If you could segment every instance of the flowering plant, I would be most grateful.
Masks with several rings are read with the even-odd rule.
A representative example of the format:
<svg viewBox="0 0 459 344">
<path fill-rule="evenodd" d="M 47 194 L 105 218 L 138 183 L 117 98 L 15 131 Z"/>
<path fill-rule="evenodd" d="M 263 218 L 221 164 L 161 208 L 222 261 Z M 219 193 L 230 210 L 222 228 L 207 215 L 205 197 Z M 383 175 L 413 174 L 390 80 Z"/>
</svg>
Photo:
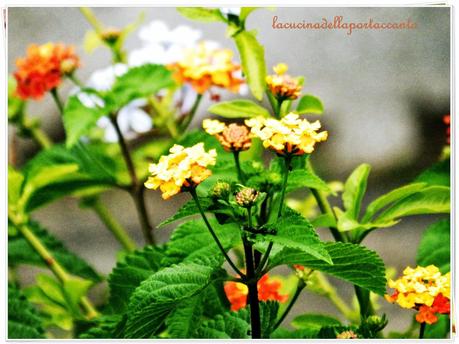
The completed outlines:
<svg viewBox="0 0 459 344">
<path fill-rule="evenodd" d="M 42 150 L 22 167 L 9 165 L 8 176 L 9 338 L 43 338 L 65 333 L 76 338 L 381 338 L 390 318 L 378 311 L 378 301 L 383 300 L 417 311 L 413 321 L 420 324 L 420 336 L 445 335 L 450 313 L 449 246 L 449 221 L 443 218 L 426 230 L 416 258 L 417 268 L 406 268 L 401 279 L 387 281 L 388 270 L 379 254 L 361 244 L 368 235 L 381 228 L 394 227 L 406 216 L 450 213 L 449 160 L 444 159 L 409 184 L 400 186 L 364 205 L 370 165 L 360 164 L 343 183 L 327 183 L 314 171 L 312 157 L 323 153 L 322 148 L 334 134 L 324 120 L 310 119 L 324 111 L 321 99 L 303 92 L 305 78 L 289 76 L 287 63 L 275 64 L 272 75 L 266 73 L 265 52 L 254 31 L 246 31 L 246 19 L 257 8 L 181 8 L 177 9 L 187 19 L 223 24 L 238 53 L 201 39 L 201 32 L 182 26 L 170 30 L 163 22 L 154 22 L 139 29 L 143 47 L 129 52 L 124 46 L 125 37 L 141 25 L 142 18 L 125 28 L 106 28 L 87 7 L 82 12 L 93 28 L 84 39 L 87 52 L 104 45 L 112 54 L 112 65 L 94 72 L 84 83 L 78 79 L 78 70 L 84 67 L 73 47 L 52 43 L 30 46 L 25 57 L 17 60 L 17 70 L 9 81 L 8 118 L 22 136 L 36 140 Z M 34 219 L 34 210 L 66 196 L 77 198 L 83 207 L 94 212 L 118 241 L 121 248 L 117 263 L 106 279 L 86 261 L 75 254 Z M 40 123 L 29 118 L 26 105 L 49 94 L 61 115 L 66 134 L 65 144 L 55 143 L 41 130 Z M 103 202 L 101 195 L 112 188 L 125 192 L 134 204 L 144 242 L 140 247 Z M 288 329 L 286 319 L 304 291 L 329 300 L 335 306 L 340 318 L 301 310 L 291 323 L 295 330 Z M 163 200 L 189 198 L 174 214 L 155 226 L 150 215 L 164 216 L 146 198 L 161 193 Z M 18 265 L 35 265 L 48 268 L 51 274 L 36 274 L 34 284 L 24 288 L 16 275 Z M 338 278 L 354 287 L 355 305 L 344 300 L 327 277 Z M 204 99 L 213 102 L 206 110 L 219 118 L 205 118 L 200 130 L 189 129 Z M 96 301 L 87 295 L 92 287 L 107 280 L 109 299 Z M 156 240 L 157 232 L 166 225 L 173 230 L 168 241 L 161 243 Z M 65 81 L 74 85 L 65 101 L 61 101 L 60 87 Z M 334 241 L 324 241 L 318 234 L 319 227 L 330 232 Z M 290 198 L 293 191 L 309 191 L 305 199 Z M 220 102 L 223 93 L 229 92 L 237 98 Z M 412 327 L 399 337 L 415 337 Z M 331 202 L 328 198 L 341 196 L 341 202 Z M 285 267 L 283 276 L 277 272 L 280 265 Z M 386 286 L 396 291 L 386 295 Z M 441 250 L 441 254 L 433 254 L 433 248 Z"/>
</svg>

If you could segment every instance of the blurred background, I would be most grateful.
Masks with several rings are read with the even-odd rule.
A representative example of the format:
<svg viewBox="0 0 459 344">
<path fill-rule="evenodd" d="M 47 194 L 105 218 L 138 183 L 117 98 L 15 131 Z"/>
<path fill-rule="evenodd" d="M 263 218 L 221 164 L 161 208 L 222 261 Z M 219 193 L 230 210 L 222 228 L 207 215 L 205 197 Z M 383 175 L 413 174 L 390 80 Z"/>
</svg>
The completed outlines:
<svg viewBox="0 0 459 344">
<path fill-rule="evenodd" d="M 317 172 L 327 181 L 345 179 L 358 164 L 365 162 L 373 165 L 365 204 L 384 192 L 410 181 L 425 168 L 437 161 L 446 140 L 442 117 L 450 112 L 450 9 L 438 7 L 408 8 L 278 8 L 273 11 L 262 9 L 251 14 L 246 27 L 258 30 L 258 38 L 265 48 L 268 69 L 280 61 L 290 66 L 289 75 L 305 75 L 304 92 L 321 97 L 325 107 L 325 113 L 320 119 L 329 133 L 329 140 L 320 146 L 314 157 Z M 14 72 L 16 58 L 24 55 L 29 43 L 62 42 L 75 45 L 82 61 L 82 67 L 77 72 L 80 79 L 85 81 L 94 70 L 110 65 L 111 58 L 109 50 L 99 49 L 89 56 L 82 49 L 84 33 L 91 28 L 77 8 L 9 8 L 8 12 L 8 73 Z M 116 261 L 115 251 L 120 247 L 93 212 L 79 208 L 77 200 L 66 198 L 37 211 L 35 218 L 105 275 L 110 272 Z M 375 231 L 363 243 L 377 251 L 388 266 L 396 267 L 398 275 L 406 265 L 415 265 L 415 255 L 421 234 L 428 225 L 436 220 L 435 216 L 418 216 L 405 219 L 395 227 Z M 108 26 L 122 27 L 134 21 L 143 10 L 146 14 L 144 25 L 153 20 L 162 20 L 171 28 L 180 25 L 188 25 L 203 32 L 203 39 L 214 40 L 236 52 L 233 42 L 225 36 L 225 26 L 219 23 L 203 24 L 189 21 L 180 16 L 174 8 L 99 8 L 93 9 L 98 18 Z M 363 21 L 396 22 L 410 20 L 416 23 L 416 30 L 357 30 L 348 36 L 345 30 L 272 30 L 273 15 L 279 16 L 279 21 L 296 21 L 319 22 L 324 18 L 332 22 L 334 16 L 343 16 L 345 21 Z M 140 245 L 142 240 L 133 203 L 127 194 L 120 192 L 109 192 L 102 197 L 105 202 Z M 50 96 L 46 96 L 43 101 L 29 103 L 28 109 L 30 114 L 41 118 L 44 130 L 56 141 L 64 141 L 65 135 L 61 121 Z M 148 205 L 155 225 L 169 216 L 189 197 L 181 195 L 166 202 L 161 200 L 159 192 L 148 192 Z M 337 313 L 327 299 L 304 293 L 288 317 L 305 312 L 321 312 L 332 315 Z M 381 300 L 381 312 L 389 314 L 388 330 L 403 330 L 409 325 L 413 313 Z M 9 127 L 9 145 L 14 148 L 16 164 L 21 165 L 34 155 L 38 148 L 33 142 L 16 136 L 14 128 Z M 210 102 L 206 99 L 192 125 L 199 126 Z M 353 291 L 348 285 L 335 281 L 340 293 L 349 299 Z M 127 50 L 139 47 L 140 41 L 134 32 L 126 42 Z M 157 231 L 159 241 L 167 241 L 171 228 Z M 65 96 L 71 85 L 65 85 L 60 93 Z M 223 92 L 222 100 L 230 99 L 235 96 Z M 322 239 L 329 239 L 328 233 L 323 232 Z M 24 283 L 33 282 L 26 277 Z"/>
</svg>

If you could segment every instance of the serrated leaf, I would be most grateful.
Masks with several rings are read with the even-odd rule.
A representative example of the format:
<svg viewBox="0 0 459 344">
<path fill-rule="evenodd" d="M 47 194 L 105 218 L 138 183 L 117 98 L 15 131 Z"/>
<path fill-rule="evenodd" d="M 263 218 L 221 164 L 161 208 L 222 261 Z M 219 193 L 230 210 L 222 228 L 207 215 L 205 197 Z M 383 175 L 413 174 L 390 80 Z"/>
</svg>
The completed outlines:
<svg viewBox="0 0 459 344">
<path fill-rule="evenodd" d="M 443 274 L 444 274 L 450 271 L 450 237 L 451 225 L 449 219 L 444 219 L 434 223 L 427 228 L 423 234 L 417 251 L 416 260 L 417 265 L 422 266 L 427 266 L 432 264 L 438 267 Z"/>
<path fill-rule="evenodd" d="M 304 95 L 299 101 L 298 106 L 297 104 L 296 112 L 299 114 L 322 114 L 324 110 L 323 104 L 319 98 L 312 95 Z"/>
<path fill-rule="evenodd" d="M 190 200 L 184 204 L 174 215 L 161 222 L 156 228 L 160 228 L 166 225 L 174 222 L 181 219 L 194 215 L 199 214 L 199 210 L 194 200 Z M 212 204 L 211 199 L 206 197 L 199 197 L 200 203 L 205 212 Z"/>
<path fill-rule="evenodd" d="M 425 183 L 415 183 L 413 184 L 409 184 L 393 190 L 379 197 L 370 203 L 366 209 L 366 211 L 362 219 L 362 223 L 368 221 L 379 211 L 390 204 L 401 199 L 419 191 L 423 189 L 427 184 Z"/>
<path fill-rule="evenodd" d="M 297 316 L 292 320 L 291 325 L 296 329 L 307 329 L 319 331 L 321 327 L 329 325 L 341 325 L 340 321 L 333 317 L 325 315 L 319 314 L 315 314 L 307 313 L 309 314 L 304 314 Z"/>
<path fill-rule="evenodd" d="M 163 249 L 147 246 L 140 251 L 136 251 L 124 257 L 123 262 L 118 262 L 116 266 L 112 271 L 108 278 L 108 282 L 110 290 L 109 305 L 110 312 L 120 314 L 126 311 L 128 306 L 130 296 L 140 284 L 140 283 L 159 270 L 161 266 L 161 262 L 164 257 Z"/>
<path fill-rule="evenodd" d="M 118 339 L 123 338 L 122 333 L 127 317 L 126 315 L 115 314 L 113 315 L 103 315 L 95 319 L 95 325 L 86 331 L 79 335 L 79 339 Z"/>
<path fill-rule="evenodd" d="M 203 295 L 202 293 L 183 301 L 180 305 L 180 307 L 175 308 L 173 312 L 168 317 L 166 320 L 166 324 L 169 335 L 172 338 L 193 338 L 194 334 L 201 324 L 203 311 Z"/>
<path fill-rule="evenodd" d="M 423 172 L 416 178 L 414 182 L 423 182 L 429 185 L 437 185 L 450 186 L 450 172 L 451 168 L 450 163 L 450 159 L 446 159 L 442 161 L 435 164 Z"/>
<path fill-rule="evenodd" d="M 326 182 L 325 182 L 312 172 L 312 171 L 304 169 L 297 169 L 289 172 L 286 192 L 291 192 L 301 188 L 307 187 L 310 188 L 330 192 L 330 189 Z"/>
<path fill-rule="evenodd" d="M 309 339 L 316 338 L 317 334 L 317 332 L 313 330 L 305 329 L 290 331 L 284 328 L 277 328 L 271 335 L 270 339 Z"/>
<path fill-rule="evenodd" d="M 274 301 L 269 301 L 265 302 L 260 302 L 259 306 L 260 308 L 260 315 L 261 337 L 266 339 L 270 338 L 271 333 L 272 333 L 277 322 L 279 307 L 279 303 Z"/>
<path fill-rule="evenodd" d="M 299 264 L 312 269 L 321 271 L 359 286 L 374 292 L 380 295 L 384 295 L 386 288 L 385 268 L 382 259 L 373 251 L 369 250 L 362 246 L 354 244 L 337 242 L 338 243 L 326 243 L 324 246 L 333 262 L 333 266 L 315 258 L 310 255 L 295 249 L 285 248 L 279 252 L 274 254 L 270 260 L 269 267 L 272 268 L 279 265 L 286 264 L 288 265 Z"/>
<path fill-rule="evenodd" d="M 269 118 L 270 114 L 268 110 L 252 101 L 244 99 L 238 99 L 236 100 L 226 101 L 215 104 L 208 108 L 208 112 L 226 118 L 245 118 L 258 117 L 260 116 Z"/>
<path fill-rule="evenodd" d="M 332 261 L 328 253 L 311 224 L 299 214 L 288 207 L 283 216 L 274 224 L 269 228 L 275 230 L 275 234 L 258 235 L 256 240 L 263 241 L 269 241 L 287 248 L 292 248 L 300 250 L 313 256 L 327 263 L 324 264 L 332 264 Z"/>
<path fill-rule="evenodd" d="M 253 96 L 258 100 L 262 100 L 266 85 L 265 78 L 266 80 L 266 66 L 263 47 L 257 40 L 254 32 L 250 32 L 244 30 L 240 31 L 233 37 L 236 43 L 241 59 L 243 72 L 247 79 L 247 82 Z"/>
<path fill-rule="evenodd" d="M 344 190 L 342 196 L 343 204 L 347 212 L 353 220 L 358 220 L 359 216 L 362 200 L 366 190 L 368 177 L 371 167 L 367 164 L 361 164 L 353 171 L 346 181 L 344 186 Z"/>
<path fill-rule="evenodd" d="M 7 335 L 8 339 L 39 339 L 44 338 L 44 330 L 42 327 L 42 320 L 38 313 L 28 301 L 18 288 L 8 283 L 8 333 Z"/>
<path fill-rule="evenodd" d="M 443 186 L 429 186 L 394 203 L 385 210 L 378 216 L 376 218 L 375 222 L 385 222 L 406 216 L 424 214 L 450 213 L 450 188 Z"/>
<path fill-rule="evenodd" d="M 186 262 L 159 270 L 144 281 L 140 285 L 131 296 L 128 311 L 128 318 L 124 335 L 128 338 L 149 338 L 154 335 L 164 322 L 167 316 L 184 301 L 200 293 L 214 280 L 213 276 L 214 270 L 211 258 L 207 261 L 197 262 Z"/>
<path fill-rule="evenodd" d="M 226 22 L 226 20 L 221 13 L 219 9 L 215 9 L 202 7 L 177 7 L 177 11 L 183 16 L 188 19 L 201 22 Z"/>
<path fill-rule="evenodd" d="M 101 278 L 93 268 L 81 258 L 69 251 L 62 242 L 53 236 L 36 222 L 29 222 L 28 227 L 42 242 L 60 264 L 69 272 L 74 275 L 89 279 L 95 282 L 101 281 Z M 21 264 L 27 264 L 39 266 L 46 266 L 45 262 L 42 259 L 24 238 L 20 235 L 8 239 L 8 264 L 13 266 Z"/>
<path fill-rule="evenodd" d="M 223 314 L 216 315 L 213 319 L 204 322 L 198 330 L 197 333 L 197 338 L 210 339 L 249 339 L 250 323 L 250 315 L 247 309 L 242 309 L 237 312 L 227 312 Z"/>
</svg>

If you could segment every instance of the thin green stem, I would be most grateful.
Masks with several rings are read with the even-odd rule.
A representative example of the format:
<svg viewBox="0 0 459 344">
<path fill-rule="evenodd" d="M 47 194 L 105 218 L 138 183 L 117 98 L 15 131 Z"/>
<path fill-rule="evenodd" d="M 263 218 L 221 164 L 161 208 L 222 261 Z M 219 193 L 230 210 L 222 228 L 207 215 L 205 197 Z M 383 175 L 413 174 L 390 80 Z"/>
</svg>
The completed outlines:
<svg viewBox="0 0 459 344">
<path fill-rule="evenodd" d="M 292 308 L 302 291 L 305 287 L 306 285 L 303 279 L 299 279 L 298 282 L 295 292 L 288 305 L 274 326 L 273 330 L 277 329 L 285 319 L 288 314 Z"/>
<path fill-rule="evenodd" d="M 419 339 L 423 339 L 424 337 L 425 330 L 426 326 L 426 323 L 424 322 L 422 323 L 420 323 Z"/>
<path fill-rule="evenodd" d="M 371 303 L 370 296 L 370 292 L 367 290 L 360 287 L 356 285 L 354 285 L 355 293 L 356 294 L 360 309 L 360 314 L 362 318 L 366 318 L 369 316 L 374 314 L 374 310 Z"/>
<path fill-rule="evenodd" d="M 242 273 L 233 262 L 226 252 L 220 241 L 215 233 L 206 216 L 205 213 L 202 208 L 201 204 L 194 188 L 190 188 L 189 191 L 198 208 L 199 211 L 209 231 L 220 250 L 223 255 L 228 263 L 232 268 L 241 278 L 245 278 L 245 274 Z"/>
<path fill-rule="evenodd" d="M 123 247 L 127 252 L 133 252 L 136 248 L 136 243 L 132 240 L 123 227 L 113 216 L 101 201 L 99 197 L 97 197 L 91 202 L 91 206 L 105 225 L 112 233 L 118 241 Z"/>
<path fill-rule="evenodd" d="M 69 73 L 71 74 L 67 74 L 67 78 L 73 82 L 76 86 L 80 88 L 84 88 L 85 87 L 81 81 L 76 77 L 74 73 Z"/>
<path fill-rule="evenodd" d="M 92 11 L 92 10 L 86 7 L 82 7 L 81 6 L 80 11 L 84 16 L 90 25 L 92 26 L 96 33 L 100 35 L 103 31 L 103 27 Z"/>
<path fill-rule="evenodd" d="M 44 131 L 37 127 L 33 127 L 29 129 L 32 137 L 41 147 L 43 149 L 48 149 L 54 144 Z"/>
<path fill-rule="evenodd" d="M 61 116 L 62 114 L 63 116 L 64 108 L 63 104 L 60 98 L 58 93 L 57 88 L 52 88 L 50 92 L 54 101 L 55 102 Z"/>
<path fill-rule="evenodd" d="M 115 115 L 111 115 L 110 118 L 118 137 L 118 141 L 124 161 L 125 161 L 131 181 L 131 186 L 130 193 L 135 203 L 136 208 L 144 237 L 148 244 L 154 244 L 155 242 L 153 234 L 153 227 L 151 224 L 145 204 L 143 189 L 143 185 L 139 183 L 136 173 L 134 164 L 126 142 L 119 126 Z"/>
<path fill-rule="evenodd" d="M 326 197 L 323 193 L 322 191 L 315 189 L 311 188 L 310 190 L 313 195 L 315 198 L 318 206 L 322 213 L 335 217 L 334 213 Z M 341 232 L 339 232 L 337 228 L 332 227 L 328 227 L 336 242 L 337 241 L 343 242 L 345 241 L 343 236 Z"/>
<path fill-rule="evenodd" d="M 17 227 L 26 240 L 41 257 L 48 267 L 61 282 L 64 283 L 70 280 L 70 276 L 67 272 L 55 259 L 51 253 L 34 233 L 30 230 L 26 224 L 21 224 L 16 226 Z M 80 304 L 84 309 L 86 313 L 87 318 L 90 319 L 95 317 L 99 314 L 90 301 L 85 295 L 80 300 Z"/>
<path fill-rule="evenodd" d="M 197 94 L 196 98 L 190 111 L 185 118 L 181 126 L 181 130 L 182 134 L 185 132 L 192 121 L 202 99 L 203 95 L 201 94 Z"/>
<path fill-rule="evenodd" d="M 236 168 L 239 182 L 242 184 L 246 183 L 245 182 L 244 174 L 243 173 L 241 168 L 239 154 L 241 153 L 238 151 L 233 151 L 233 154 Z"/>
</svg>

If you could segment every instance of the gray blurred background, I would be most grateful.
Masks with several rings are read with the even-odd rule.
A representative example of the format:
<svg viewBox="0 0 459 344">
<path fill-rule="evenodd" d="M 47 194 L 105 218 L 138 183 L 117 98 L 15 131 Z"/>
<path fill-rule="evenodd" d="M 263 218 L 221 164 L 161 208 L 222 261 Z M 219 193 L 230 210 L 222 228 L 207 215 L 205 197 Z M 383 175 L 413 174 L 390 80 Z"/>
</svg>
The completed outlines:
<svg viewBox="0 0 459 344">
<path fill-rule="evenodd" d="M 445 129 L 441 117 L 450 112 L 450 8 L 311 8 L 279 8 L 274 11 L 260 10 L 251 14 L 246 27 L 258 29 L 258 38 L 265 47 L 268 68 L 279 62 L 286 62 L 290 67 L 289 74 L 306 76 L 304 92 L 320 96 L 325 106 L 325 113 L 320 119 L 329 133 L 329 140 L 319 148 L 314 157 L 316 169 L 327 180 L 343 179 L 359 164 L 364 162 L 372 164 L 366 203 L 384 192 L 410 181 L 425 168 L 437 160 L 445 141 Z M 82 47 L 83 37 L 89 26 L 77 8 L 8 8 L 8 60 L 9 72 L 14 72 L 16 58 L 24 55 L 29 43 L 63 42 L 75 45 L 84 65 L 77 73 L 83 81 L 92 71 L 110 64 L 110 53 L 104 49 L 97 49 L 93 55 L 84 54 Z M 89 261 L 102 273 L 109 273 L 115 263 L 115 251 L 119 246 L 93 213 L 78 207 L 77 201 L 68 198 L 52 204 L 36 212 L 35 217 L 71 248 Z M 405 266 L 415 264 L 415 254 L 422 232 L 435 218 L 435 216 L 405 218 L 398 226 L 373 232 L 364 243 L 379 253 L 387 265 L 395 267 L 399 275 Z M 210 39 L 235 50 L 233 42 L 226 37 L 224 25 L 191 22 L 183 18 L 172 8 L 94 8 L 99 19 L 108 26 L 121 27 L 135 20 L 141 11 L 146 11 L 146 23 L 152 20 L 163 20 L 172 28 L 181 23 L 203 31 L 203 39 Z M 331 21 L 335 15 L 343 15 L 345 21 L 364 21 L 397 22 L 409 19 L 418 25 L 415 30 L 359 30 L 348 36 L 345 30 L 272 30 L 271 25 L 273 15 L 277 15 L 280 21 L 295 21 L 320 22 L 324 17 Z M 138 243 L 142 242 L 134 207 L 128 195 L 118 192 L 109 192 L 102 197 Z M 29 113 L 42 118 L 44 130 L 57 142 L 65 138 L 61 122 L 49 96 L 40 102 L 30 102 Z M 181 195 L 168 202 L 162 201 L 158 192 L 147 192 L 149 208 L 154 222 L 158 223 L 173 213 L 188 197 Z M 304 293 L 288 318 L 306 312 L 321 312 L 332 315 L 337 313 L 327 299 Z M 409 324 L 413 313 L 381 300 L 381 311 L 390 314 L 387 330 L 404 330 Z M 36 153 L 37 147 L 33 142 L 16 137 L 14 129 L 9 129 L 10 144 L 14 140 L 19 165 Z M 340 293 L 349 299 L 353 291 L 345 284 L 336 282 Z M 134 33 L 127 41 L 127 49 L 139 47 L 140 41 Z M 198 125 L 206 113 L 207 104 L 203 104 L 194 125 Z M 166 241 L 171 228 L 157 232 L 160 241 Z M 329 239 L 328 233 L 323 232 L 322 238 Z M 228 99 L 232 95 L 224 94 L 222 99 Z M 61 93 L 67 93 L 68 84 Z"/>
</svg>

